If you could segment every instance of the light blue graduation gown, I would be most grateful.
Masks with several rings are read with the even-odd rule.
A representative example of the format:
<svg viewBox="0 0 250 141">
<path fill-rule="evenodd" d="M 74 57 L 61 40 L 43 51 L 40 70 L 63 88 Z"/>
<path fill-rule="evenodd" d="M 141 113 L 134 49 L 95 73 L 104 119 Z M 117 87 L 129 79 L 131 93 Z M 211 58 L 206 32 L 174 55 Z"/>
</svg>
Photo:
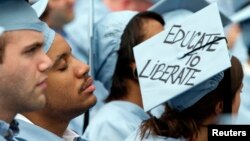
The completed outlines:
<svg viewBox="0 0 250 141">
<path fill-rule="evenodd" d="M 13 120 L 11 124 L 10 124 L 2 120 L 0 120 L 0 141 L 24 141 L 23 139 L 17 139 L 16 140 L 15 135 L 17 135 L 19 131 L 20 130 L 16 120 L 14 122 Z M 9 134 L 8 139 L 5 138 L 7 137 L 5 137 L 8 132 Z M 12 126 L 14 127 L 9 127 Z"/>
<path fill-rule="evenodd" d="M 91 108 L 89 112 L 90 112 L 89 119 L 91 121 L 98 111 L 104 104 L 104 98 L 105 100 L 108 95 L 108 92 L 104 87 L 101 82 L 97 81 L 94 81 L 94 86 L 95 84 L 96 89 L 94 93 L 94 94 L 97 98 L 97 103 L 94 105 L 95 106 Z M 80 135 L 82 135 L 82 133 L 84 122 L 84 114 L 81 115 L 77 117 L 72 120 L 71 121 L 69 125 L 70 129 L 74 130 L 76 132 Z"/>
<path fill-rule="evenodd" d="M 96 116 L 92 120 L 86 130 L 83 136 L 87 138 L 91 141 L 122 141 L 130 134 L 138 128 L 142 121 L 148 119 L 149 117 L 147 113 L 145 113 L 143 109 L 137 105 L 130 102 L 124 101 L 112 101 L 103 106 L 98 112 Z"/>
<path fill-rule="evenodd" d="M 127 137 L 124 141 L 187 141 L 183 138 L 168 138 L 161 136 L 154 136 L 150 135 L 146 138 L 141 139 L 140 134 L 140 130 L 138 129 L 136 130 Z"/>
<path fill-rule="evenodd" d="M 54 134 L 53 133 L 46 130 L 38 126 L 18 119 L 20 131 L 17 137 L 17 138 L 19 137 L 24 139 L 28 141 L 63 141 L 63 139 Z"/>
<path fill-rule="evenodd" d="M 74 7 L 75 17 L 73 21 L 68 24 L 64 27 L 65 32 L 68 34 L 69 40 L 71 45 L 75 45 L 72 47 L 72 51 L 75 56 L 82 61 L 88 62 L 88 58 L 89 46 L 90 42 L 88 32 L 90 31 L 89 26 L 89 17 L 92 16 L 89 12 L 90 10 L 90 6 L 89 1 L 85 0 L 77 0 Z M 108 13 L 109 13 L 109 11 L 103 3 L 102 0 L 94 0 L 94 22 L 96 22 L 101 18 Z"/>
<path fill-rule="evenodd" d="M 0 137 L 0 141 L 6 141 L 1 135 Z"/>
<path fill-rule="evenodd" d="M 74 20 L 68 24 L 64 28 L 64 33 L 63 35 L 72 48 L 72 52 L 75 57 L 83 62 L 89 64 L 89 51 L 90 39 L 88 35 L 88 31 L 90 31 L 89 26 L 89 17 L 92 15 L 89 15 L 90 8 L 89 1 L 85 0 L 77 0 L 74 8 L 75 16 Z M 95 48 L 93 45 L 92 50 L 93 67 L 92 65 L 91 68 L 94 72 L 93 71 L 95 78 L 94 82 L 96 87 L 96 91 L 94 93 L 97 98 L 97 102 L 95 106 L 90 110 L 90 115 L 89 119 L 91 120 L 95 114 L 103 104 L 104 98 L 105 100 L 109 93 L 107 89 L 106 85 L 111 83 L 111 77 L 109 77 L 113 75 L 113 69 L 110 69 L 109 66 L 104 66 L 104 69 L 99 69 L 101 67 L 98 64 L 102 63 L 97 57 L 96 52 L 102 52 L 101 57 L 108 61 L 107 65 L 115 66 L 114 60 L 117 59 L 112 57 L 109 61 L 105 57 L 111 54 L 107 51 L 103 52 L 102 50 L 99 50 L 99 46 Z M 105 15 L 110 12 L 104 4 L 103 4 L 102 0 L 94 0 L 94 24 L 99 20 Z M 70 127 L 79 134 L 82 134 L 82 130 L 84 123 L 83 124 L 84 119 L 84 115 L 80 115 L 74 119 L 70 122 Z M 98 65 L 98 69 L 97 70 L 95 65 Z"/>
<path fill-rule="evenodd" d="M 7 139 L 4 139 L 4 134 L 8 131 L 9 127 L 9 124 L 2 120 L 0 120 L 0 141 L 4 141 Z"/>
<path fill-rule="evenodd" d="M 243 62 L 247 61 L 248 56 L 247 53 L 247 48 L 243 41 L 242 35 L 240 32 L 240 34 L 237 38 L 235 42 L 231 51 L 232 55 L 236 56 L 240 61 L 240 62 L 244 63 Z"/>
</svg>

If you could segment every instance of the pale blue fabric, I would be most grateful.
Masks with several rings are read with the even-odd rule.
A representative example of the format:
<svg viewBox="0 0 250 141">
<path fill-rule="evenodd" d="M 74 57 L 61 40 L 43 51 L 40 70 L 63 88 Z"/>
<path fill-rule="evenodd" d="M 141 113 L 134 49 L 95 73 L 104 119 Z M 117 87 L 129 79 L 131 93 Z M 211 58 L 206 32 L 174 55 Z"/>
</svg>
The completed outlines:
<svg viewBox="0 0 250 141">
<path fill-rule="evenodd" d="M 103 84 L 99 81 L 96 81 L 95 79 L 94 84 L 96 88 L 95 92 L 94 90 L 94 95 L 95 95 L 97 99 L 97 103 L 90 109 L 90 112 L 89 121 L 93 121 L 92 120 L 98 111 L 104 104 L 104 100 L 108 95 L 108 91 L 104 88 Z M 75 131 L 80 135 L 82 134 L 84 122 L 84 114 L 81 115 L 77 117 L 72 120 L 71 121 L 69 125 L 69 127 Z"/>
<path fill-rule="evenodd" d="M 72 22 L 65 26 L 63 30 L 58 32 L 67 40 L 72 49 L 72 54 L 78 59 L 83 62 L 87 64 L 89 64 L 89 49 L 90 41 L 88 37 L 89 25 L 88 27 L 89 21 L 89 12 L 90 8 L 89 1 L 87 0 L 77 0 L 75 4 L 74 10 L 75 14 L 75 18 Z M 108 92 L 102 83 L 98 80 L 94 80 L 94 84 L 96 87 L 94 94 L 97 98 L 97 102 L 95 106 L 90 110 L 90 115 L 89 119 L 91 120 L 95 114 L 98 110 L 103 104 L 104 99 L 108 96 Z M 108 11 L 102 3 L 102 0 L 94 0 L 94 22 L 96 22 L 107 13 L 108 13 Z M 84 122 L 84 117 L 85 116 L 81 115 L 71 121 L 69 125 L 71 128 L 79 134 L 83 134 L 82 133 Z"/>
<path fill-rule="evenodd" d="M 171 108 L 177 110 L 177 111 L 181 111 L 187 108 L 188 108 L 197 102 L 203 97 L 207 94 L 215 89 L 217 89 L 216 88 L 221 80 L 223 79 L 225 73 L 221 72 L 208 79 L 187 91 L 169 100 L 168 103 Z"/>
<path fill-rule="evenodd" d="M 0 136 L 4 137 L 5 135 L 6 134 L 7 134 L 9 128 L 9 124 L 4 121 L 0 120 Z"/>
<path fill-rule="evenodd" d="M 90 41 L 88 37 L 89 27 L 89 13 L 90 7 L 89 0 L 77 0 L 75 4 L 74 10 L 75 14 L 75 19 L 64 27 L 65 32 L 68 34 L 70 44 L 73 45 L 72 48 L 73 54 L 80 60 L 87 63 L 88 62 L 89 52 L 89 47 Z M 101 18 L 105 15 L 110 12 L 105 6 L 102 2 L 102 0 L 94 0 L 94 23 L 96 23 Z"/>
<path fill-rule="evenodd" d="M 44 42 L 43 50 L 47 53 L 50 48 L 52 45 L 55 38 L 55 34 L 56 34 L 54 30 L 50 28 L 46 25 L 45 25 L 43 30 L 44 38 L 45 44 Z"/>
<path fill-rule="evenodd" d="M 179 23 L 182 21 L 183 21 L 188 17 L 194 13 L 186 9 L 177 9 L 169 12 L 167 12 L 162 14 L 162 16 L 164 19 L 164 20 L 167 24 L 164 26 L 168 28 L 168 26 L 172 24 Z"/>
<path fill-rule="evenodd" d="M 0 141 L 6 141 L 6 139 L 4 139 L 1 135 L 0 137 Z"/>
<path fill-rule="evenodd" d="M 0 26 L 4 28 L 6 30 L 4 31 L 22 30 L 26 29 L 27 30 L 34 30 L 39 32 L 43 32 L 45 37 L 44 50 L 46 52 L 47 52 L 51 45 L 53 41 L 54 37 L 55 34 L 53 30 L 50 30 L 48 26 L 44 22 L 40 21 L 34 9 L 24 0 L 0 0 Z"/>
<path fill-rule="evenodd" d="M 242 66 L 243 66 L 244 73 L 243 82 L 243 87 L 242 92 L 240 96 L 241 96 L 241 100 L 239 109 L 237 123 L 242 124 L 250 124 L 250 101 L 249 103 L 250 97 L 250 73 L 249 68 L 250 70 L 250 65 L 249 65 L 246 60 L 246 62 L 244 62 Z"/>
<path fill-rule="evenodd" d="M 5 28 L 5 31 L 19 30 L 26 29 L 34 30 L 39 31 L 41 32 L 43 29 L 44 23 L 39 20 L 35 12 L 28 3 L 23 0 L 0 0 L 0 25 Z"/>
<path fill-rule="evenodd" d="M 241 32 L 239 38 L 237 39 L 236 46 L 233 48 L 237 54 L 238 55 L 234 55 L 239 58 L 242 64 L 244 73 L 243 83 L 243 87 L 241 97 L 241 101 L 238 114 L 238 118 L 237 123 L 242 124 L 250 124 L 250 120 L 249 122 L 250 116 L 250 101 L 249 103 L 250 95 L 250 67 L 248 63 L 250 57 L 247 52 L 250 47 L 250 41 L 248 37 L 249 37 L 250 33 L 250 15 L 243 20 L 241 20 L 239 26 L 240 24 Z M 250 2 L 249 0 L 240 0 L 238 8 L 236 6 L 236 10 L 239 11 L 243 9 L 245 5 L 246 6 L 249 6 Z"/>
<path fill-rule="evenodd" d="M 236 56 L 240 61 L 242 63 L 246 62 L 248 58 L 247 52 L 247 48 L 243 41 L 242 34 L 241 32 L 240 34 L 237 38 L 231 50 L 232 55 Z"/>
<path fill-rule="evenodd" d="M 138 12 L 132 11 L 122 11 L 118 12 L 114 12 L 109 14 L 104 17 L 95 25 L 94 50 L 94 65 L 95 79 L 96 79 L 102 82 L 107 90 L 109 91 L 112 84 L 112 79 L 116 64 L 117 58 L 117 52 L 120 48 L 121 36 L 122 35 L 125 28 L 128 23 Z"/>
<path fill-rule="evenodd" d="M 83 128 L 84 122 L 84 114 L 79 115 L 81 116 L 76 117 L 70 121 L 69 126 L 69 128 L 75 131 L 76 132 L 78 133 L 76 134 L 82 135 Z"/>
<path fill-rule="evenodd" d="M 239 10 L 247 4 L 249 3 L 249 0 L 236 0 L 238 1 L 232 0 L 233 5 L 232 3 L 234 10 L 234 11 L 238 11 Z"/>
<path fill-rule="evenodd" d="M 239 109 L 237 118 L 236 123 L 239 124 L 248 124 L 249 126 L 250 122 L 250 110 L 249 101 L 250 95 L 245 93 L 244 92 L 241 96 L 241 103 Z"/>
<path fill-rule="evenodd" d="M 174 10 L 185 9 L 194 13 L 209 5 L 210 3 L 206 0 L 193 0 L 189 1 L 183 0 L 162 0 L 160 1 L 150 8 L 150 10 L 156 12 L 160 14 L 163 14 Z M 231 24 L 231 20 L 225 15 L 221 11 L 221 9 L 219 9 L 220 13 L 221 20 L 223 25 L 223 27 L 225 27 L 230 24 Z"/>
<path fill-rule="evenodd" d="M 91 141 L 122 141 L 129 135 L 138 128 L 142 121 L 148 119 L 149 115 L 145 113 L 143 109 L 136 105 L 130 102 L 124 101 L 113 101 L 108 103 L 101 108 L 87 128 L 83 136 L 87 138 Z"/>
<path fill-rule="evenodd" d="M 233 15 L 235 11 L 234 12 L 234 7 L 236 4 L 236 3 L 232 3 L 236 0 L 206 0 L 211 3 L 212 2 L 217 2 L 218 6 L 220 10 L 223 13 L 227 16 L 229 17 Z M 240 3 L 239 1 L 241 0 L 238 0 L 237 3 L 238 5 Z"/>
<path fill-rule="evenodd" d="M 172 138 L 168 137 L 167 139 L 167 137 L 159 136 L 154 136 L 150 135 L 142 139 L 141 139 L 140 135 L 140 131 L 138 128 L 137 130 L 130 134 L 124 141 L 186 141 L 186 139 L 182 138 Z"/>
<path fill-rule="evenodd" d="M 18 123 L 16 120 L 13 120 L 10 124 L 2 120 L 0 120 L 0 141 L 16 141 L 17 139 L 15 138 L 19 132 L 19 128 Z M 24 139 L 20 139 L 21 141 Z"/>
<path fill-rule="evenodd" d="M 126 25 L 130 19 L 134 16 L 136 12 L 129 11 L 123 12 L 125 11 L 117 12 L 111 12 L 103 5 L 102 0 L 94 0 L 94 38 L 92 50 L 93 54 L 94 72 L 95 79 L 101 81 L 104 85 L 107 90 L 109 90 L 111 83 L 111 79 L 113 74 L 117 56 L 116 53 L 119 48 L 120 38 Z M 89 15 L 88 16 L 89 10 L 89 6 L 88 1 L 84 0 L 80 0 L 76 2 L 75 7 L 76 16 L 73 22 L 65 26 L 65 32 L 64 34 L 70 45 L 72 45 L 72 51 L 75 56 L 82 61 L 88 63 L 89 53 L 89 48 L 90 40 L 88 37 L 88 33 L 89 29 L 88 25 Z"/>
<path fill-rule="evenodd" d="M 73 140 L 74 141 L 88 141 L 88 139 L 80 138 L 82 137 L 78 137 Z"/>
<path fill-rule="evenodd" d="M 35 9 L 37 16 L 40 17 L 42 15 L 46 8 L 48 3 L 48 0 L 38 0 L 34 3 L 32 3 L 32 8 Z"/>
<path fill-rule="evenodd" d="M 94 54 L 93 58 L 94 60 L 94 64 L 93 66 L 95 79 L 94 83 L 96 87 L 96 91 L 94 93 L 97 98 L 97 104 L 91 109 L 90 114 L 90 121 L 94 117 L 96 112 L 103 106 L 104 102 L 103 102 L 107 97 L 109 93 L 109 88 L 111 87 L 112 79 L 116 63 L 117 57 L 117 51 L 119 50 L 120 40 L 122 34 L 125 27 L 129 21 L 137 12 L 127 11 L 123 11 L 121 12 L 117 12 L 111 13 L 101 19 L 95 26 L 95 35 L 94 39 L 95 44 L 93 50 Z M 70 127 L 81 135 L 83 126 L 83 116 L 76 118 L 70 122 Z M 80 59 L 78 54 L 81 53 L 81 49 L 73 45 L 72 47 L 72 51 L 75 56 Z M 67 32 L 63 32 L 64 36 L 69 39 Z M 69 40 L 70 44 L 74 43 Z M 86 63 L 85 59 L 81 59 Z"/>
<path fill-rule="evenodd" d="M 29 123 L 22 120 L 20 120 L 18 119 L 20 129 L 20 133 L 18 134 L 17 138 L 22 138 L 28 141 L 63 141 L 63 139 L 54 134 L 53 133 L 46 130 L 36 125 L 32 124 Z"/>
<path fill-rule="evenodd" d="M 62 31 L 56 31 L 59 33 L 63 36 L 68 43 L 72 49 L 72 54 L 78 59 L 86 64 L 89 64 L 88 59 L 88 50 L 89 49 L 85 50 L 86 48 L 83 46 L 87 44 L 85 43 L 78 44 L 76 40 L 75 39 L 76 37 L 71 36 L 64 30 L 60 30 Z M 94 82 L 96 89 L 94 92 L 94 94 L 97 98 L 97 102 L 93 108 L 92 107 L 90 111 L 90 115 L 89 119 L 91 120 L 95 114 L 103 104 L 103 102 L 106 98 L 108 96 L 108 92 L 104 86 L 103 83 L 98 80 L 95 79 Z M 85 116 L 81 115 L 72 120 L 69 125 L 71 128 L 79 134 L 83 134 L 82 133 L 84 122 L 84 117 Z"/>
</svg>

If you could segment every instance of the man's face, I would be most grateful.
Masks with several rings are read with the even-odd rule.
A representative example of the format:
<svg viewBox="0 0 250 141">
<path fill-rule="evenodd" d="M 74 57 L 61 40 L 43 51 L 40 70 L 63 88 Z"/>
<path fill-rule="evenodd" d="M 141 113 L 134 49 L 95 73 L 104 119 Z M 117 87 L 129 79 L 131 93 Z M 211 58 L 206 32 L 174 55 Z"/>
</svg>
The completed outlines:
<svg viewBox="0 0 250 141">
<path fill-rule="evenodd" d="M 47 86 L 46 82 L 47 76 L 45 72 L 51 65 L 51 61 L 42 49 L 43 44 L 44 40 L 43 38 L 43 34 L 39 32 L 31 30 L 21 30 L 17 31 L 12 31 L 5 33 L 6 41 L 5 49 L 3 57 L 3 62 L 0 66 L 0 97 L 1 103 L 5 103 L 6 109 L 16 112 L 24 112 L 36 110 L 41 108 L 45 105 L 46 101 L 44 91 Z"/>
<path fill-rule="evenodd" d="M 52 19 L 59 24 L 59 22 L 62 26 L 63 25 L 73 20 L 74 18 L 74 10 L 73 12 L 75 0 L 49 0 L 49 12 L 51 16 Z"/>
<path fill-rule="evenodd" d="M 47 114 L 54 115 L 54 116 L 63 115 L 64 117 L 71 118 L 83 113 L 84 112 L 96 103 L 96 98 L 93 94 L 95 88 L 92 78 L 88 76 L 89 69 L 88 65 L 85 64 L 79 61 L 72 56 L 71 49 L 64 39 L 58 33 L 50 49 L 47 54 L 51 59 L 53 63 L 52 68 L 48 74 L 48 86 L 45 92 L 47 97 L 47 105 L 43 110 L 47 111 Z"/>
</svg>

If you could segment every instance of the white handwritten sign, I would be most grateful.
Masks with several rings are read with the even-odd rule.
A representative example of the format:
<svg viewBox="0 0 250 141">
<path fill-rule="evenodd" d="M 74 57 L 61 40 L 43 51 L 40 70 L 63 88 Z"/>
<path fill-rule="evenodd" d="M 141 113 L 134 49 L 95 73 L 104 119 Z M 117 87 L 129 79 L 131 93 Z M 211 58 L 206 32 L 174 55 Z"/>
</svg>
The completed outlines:
<svg viewBox="0 0 250 141">
<path fill-rule="evenodd" d="M 186 91 L 196 85 L 231 66 L 230 59 L 227 47 L 223 29 L 218 9 L 217 4 L 215 3 L 208 6 L 188 17 L 182 22 L 166 26 L 166 30 L 133 48 L 136 61 L 138 74 L 144 107 L 144 110 L 147 111 Z"/>
</svg>

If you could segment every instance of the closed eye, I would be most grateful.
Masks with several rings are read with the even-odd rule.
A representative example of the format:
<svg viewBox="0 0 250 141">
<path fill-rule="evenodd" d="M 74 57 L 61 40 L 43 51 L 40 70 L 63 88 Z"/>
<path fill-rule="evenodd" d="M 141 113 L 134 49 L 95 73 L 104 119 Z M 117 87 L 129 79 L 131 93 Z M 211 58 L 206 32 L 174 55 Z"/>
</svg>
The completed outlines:
<svg viewBox="0 0 250 141">
<path fill-rule="evenodd" d="M 66 57 L 68 56 L 62 56 L 64 57 L 60 58 L 60 61 L 59 59 L 55 67 L 56 69 L 56 70 L 60 71 L 64 71 L 67 70 L 68 66 L 67 58 Z"/>
</svg>

